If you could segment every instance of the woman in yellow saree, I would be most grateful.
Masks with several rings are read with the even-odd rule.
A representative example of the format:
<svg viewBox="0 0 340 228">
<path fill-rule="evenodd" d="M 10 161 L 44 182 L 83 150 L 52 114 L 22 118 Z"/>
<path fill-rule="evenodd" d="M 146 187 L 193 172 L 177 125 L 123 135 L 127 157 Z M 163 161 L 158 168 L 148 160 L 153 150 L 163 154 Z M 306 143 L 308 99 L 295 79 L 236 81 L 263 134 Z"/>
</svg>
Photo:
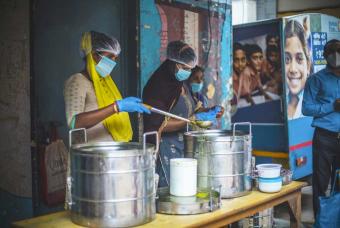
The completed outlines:
<svg viewBox="0 0 340 228">
<path fill-rule="evenodd" d="M 69 128 L 87 128 L 88 141 L 117 141 L 126 142 L 132 140 L 132 130 L 128 112 L 151 113 L 148 109 L 143 106 L 139 98 L 131 97 L 123 99 L 118 89 L 110 75 L 116 64 L 116 60 L 120 53 L 121 49 L 118 41 L 114 38 L 98 32 L 90 31 L 92 32 L 86 32 L 82 35 L 81 44 L 81 49 L 84 54 L 86 65 L 84 70 L 79 73 L 74 74 L 65 82 L 64 93 L 66 117 Z"/>
</svg>

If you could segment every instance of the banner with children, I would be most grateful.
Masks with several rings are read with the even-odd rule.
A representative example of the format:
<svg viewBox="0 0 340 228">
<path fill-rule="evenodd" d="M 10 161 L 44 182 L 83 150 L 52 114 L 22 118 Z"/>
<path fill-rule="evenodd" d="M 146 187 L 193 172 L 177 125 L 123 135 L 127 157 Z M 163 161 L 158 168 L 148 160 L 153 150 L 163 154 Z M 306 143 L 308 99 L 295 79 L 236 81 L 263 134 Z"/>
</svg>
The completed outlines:
<svg viewBox="0 0 340 228">
<path fill-rule="evenodd" d="M 285 67 L 286 94 L 287 116 L 288 120 L 304 117 L 301 111 L 302 107 L 303 94 L 307 78 L 313 73 L 312 60 L 311 36 L 309 15 L 304 15 L 302 16 L 294 17 L 285 21 L 284 32 L 284 51 L 285 59 L 284 57 Z"/>
<path fill-rule="evenodd" d="M 233 82 L 234 94 L 237 99 L 237 104 L 238 108 L 259 104 L 269 101 L 280 99 L 282 93 L 281 78 L 281 64 L 279 42 L 279 33 L 276 26 L 266 26 L 261 31 L 260 27 L 255 37 L 253 33 L 250 33 L 244 30 L 244 35 L 242 30 L 235 34 L 235 41 L 233 47 Z M 248 35 L 253 35 L 250 37 L 246 36 Z"/>
<path fill-rule="evenodd" d="M 280 116 L 281 98 L 283 92 L 282 83 L 281 53 L 280 44 L 280 29 L 277 19 L 266 23 L 258 24 L 251 26 L 244 27 L 240 26 L 234 28 L 233 59 L 233 85 L 234 99 L 232 101 L 238 110 L 234 119 L 241 122 L 244 118 L 242 117 L 247 111 L 248 115 L 252 115 L 251 122 L 265 122 L 269 123 L 278 122 L 283 122 Z M 263 118 L 263 114 L 265 110 L 274 110 L 275 115 L 272 115 L 273 118 Z"/>
</svg>

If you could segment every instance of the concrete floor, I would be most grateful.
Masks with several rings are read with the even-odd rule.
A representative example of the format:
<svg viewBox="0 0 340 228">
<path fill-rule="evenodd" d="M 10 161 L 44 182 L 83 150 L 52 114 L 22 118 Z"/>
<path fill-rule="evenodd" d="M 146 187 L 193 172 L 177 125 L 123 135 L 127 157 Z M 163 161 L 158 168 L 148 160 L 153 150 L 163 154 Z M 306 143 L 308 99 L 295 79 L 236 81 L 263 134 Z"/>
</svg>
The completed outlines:
<svg viewBox="0 0 340 228">
<path fill-rule="evenodd" d="M 302 208 L 301 221 L 302 222 L 301 227 L 304 228 L 312 228 L 314 223 L 313 207 L 312 200 L 312 188 L 311 186 L 307 186 L 302 189 L 302 195 L 301 204 Z M 288 206 L 286 205 L 281 205 L 274 208 L 274 220 L 275 226 L 273 227 L 281 228 L 285 228 L 290 226 L 290 222 L 289 221 L 290 219 L 288 211 Z"/>
</svg>

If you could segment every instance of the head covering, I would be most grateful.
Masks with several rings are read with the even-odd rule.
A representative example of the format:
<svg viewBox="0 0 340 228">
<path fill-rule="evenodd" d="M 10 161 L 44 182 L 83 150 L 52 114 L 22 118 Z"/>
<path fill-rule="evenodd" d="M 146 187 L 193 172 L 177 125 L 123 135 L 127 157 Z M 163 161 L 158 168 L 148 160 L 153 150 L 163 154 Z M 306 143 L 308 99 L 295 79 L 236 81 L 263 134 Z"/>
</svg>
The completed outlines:
<svg viewBox="0 0 340 228">
<path fill-rule="evenodd" d="M 334 51 L 336 51 L 336 46 L 337 48 L 336 44 L 339 43 L 340 43 L 340 41 L 336 39 L 331 39 L 333 40 L 329 40 L 325 45 L 324 48 L 324 56 L 325 58 L 331 53 Z"/>
<path fill-rule="evenodd" d="M 154 107 L 165 111 L 169 111 L 171 107 L 176 103 L 181 93 L 181 90 L 183 85 L 183 81 L 178 81 L 175 76 L 176 68 L 175 62 L 167 60 L 161 64 L 161 65 L 151 76 L 143 90 L 143 102 Z M 164 120 L 164 116 L 154 113 L 150 115 L 143 115 L 144 127 L 144 132 L 155 131 L 159 131 L 160 128 Z M 155 142 L 150 140 L 150 142 Z"/>
<path fill-rule="evenodd" d="M 106 52 L 111 53 L 118 57 L 119 53 L 120 55 L 121 49 L 120 45 L 117 39 L 113 37 L 111 37 L 102 33 L 93 31 L 89 31 L 91 32 L 85 32 L 82 37 L 81 44 L 81 50 L 83 51 L 83 55 L 86 56 L 93 51 L 96 52 Z M 91 45 L 88 44 L 90 43 Z"/>
<path fill-rule="evenodd" d="M 181 41 L 173 41 L 168 44 L 167 49 L 167 57 L 168 59 L 185 65 L 191 68 L 195 67 L 197 63 L 197 57 L 194 50 L 187 44 L 185 42 Z"/>
<path fill-rule="evenodd" d="M 119 53 L 120 49 L 118 42 L 119 41 L 109 40 L 108 36 L 100 33 L 92 32 L 85 32 L 82 37 L 81 44 L 81 48 L 84 54 L 86 54 L 86 68 L 88 73 L 92 80 L 94 87 L 98 105 L 99 109 L 111 105 L 114 101 L 122 99 L 122 97 L 117 87 L 110 76 L 103 77 L 99 76 L 95 68 L 95 62 L 92 56 L 91 51 L 105 51 Z M 126 142 L 132 140 L 132 130 L 128 112 L 127 112 L 113 114 L 102 121 L 104 126 L 110 133 L 114 141 L 119 141 Z M 94 39 L 91 34 L 96 34 Z M 92 45 L 92 41 L 96 42 Z M 117 51 L 119 46 L 119 52 Z M 105 36 L 107 38 L 102 38 Z"/>
</svg>

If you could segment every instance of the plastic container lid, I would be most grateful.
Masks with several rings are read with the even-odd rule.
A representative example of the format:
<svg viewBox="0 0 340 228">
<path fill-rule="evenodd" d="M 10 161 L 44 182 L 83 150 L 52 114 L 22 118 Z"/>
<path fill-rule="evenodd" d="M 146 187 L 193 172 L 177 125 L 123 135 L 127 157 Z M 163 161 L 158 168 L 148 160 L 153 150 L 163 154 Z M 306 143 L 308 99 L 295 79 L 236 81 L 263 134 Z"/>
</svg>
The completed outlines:
<svg viewBox="0 0 340 228">
<path fill-rule="evenodd" d="M 256 165 L 256 168 L 259 169 L 281 169 L 282 165 L 280 164 L 259 164 L 261 165 Z"/>
<path fill-rule="evenodd" d="M 197 161 L 196 159 L 188 158 L 176 158 L 174 159 L 170 159 L 170 165 L 173 166 L 179 166 L 183 167 L 184 166 L 197 166 Z"/>
</svg>

